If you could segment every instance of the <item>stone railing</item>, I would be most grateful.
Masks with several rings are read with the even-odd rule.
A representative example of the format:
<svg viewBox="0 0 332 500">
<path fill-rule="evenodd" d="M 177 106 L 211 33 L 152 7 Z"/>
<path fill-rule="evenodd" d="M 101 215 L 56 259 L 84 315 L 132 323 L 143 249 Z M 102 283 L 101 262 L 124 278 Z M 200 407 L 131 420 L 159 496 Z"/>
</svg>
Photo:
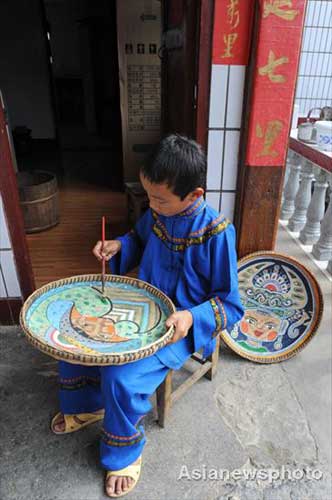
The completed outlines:
<svg viewBox="0 0 332 500">
<path fill-rule="evenodd" d="M 316 262 L 321 269 L 327 269 L 328 274 L 332 274 L 332 174 L 313 163 L 308 159 L 289 149 L 280 214 L 280 221 L 303 248 Z"/>
</svg>

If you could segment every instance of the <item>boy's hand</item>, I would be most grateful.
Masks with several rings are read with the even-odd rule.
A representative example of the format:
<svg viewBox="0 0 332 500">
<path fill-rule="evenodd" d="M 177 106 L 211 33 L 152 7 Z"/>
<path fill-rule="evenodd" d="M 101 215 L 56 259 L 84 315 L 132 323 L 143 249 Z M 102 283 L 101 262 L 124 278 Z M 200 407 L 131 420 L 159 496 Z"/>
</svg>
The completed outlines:
<svg viewBox="0 0 332 500">
<path fill-rule="evenodd" d="M 193 323 L 193 318 L 191 312 L 187 310 L 175 312 L 166 320 L 166 326 L 169 327 L 174 324 L 175 330 L 172 340 L 168 343 L 174 343 L 183 338 L 187 336 L 188 332 L 191 327 Z"/>
<path fill-rule="evenodd" d="M 103 247 L 102 241 L 98 241 L 93 249 L 93 253 L 100 262 L 104 257 L 106 261 L 110 260 L 114 255 L 120 251 L 121 247 L 121 242 L 117 240 L 106 240 L 104 243 L 103 252 L 102 249 L 102 245 Z"/>
</svg>

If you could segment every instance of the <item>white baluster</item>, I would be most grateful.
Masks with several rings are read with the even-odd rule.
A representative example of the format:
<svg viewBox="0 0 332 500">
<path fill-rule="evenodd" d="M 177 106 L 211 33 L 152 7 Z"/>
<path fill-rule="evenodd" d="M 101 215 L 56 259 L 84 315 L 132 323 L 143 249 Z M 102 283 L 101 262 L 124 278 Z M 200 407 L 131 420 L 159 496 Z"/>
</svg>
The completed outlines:
<svg viewBox="0 0 332 500">
<path fill-rule="evenodd" d="M 290 231 L 295 232 L 299 232 L 304 226 L 306 222 L 308 206 L 309 206 L 311 198 L 311 187 L 314 176 L 312 172 L 312 162 L 305 160 L 303 166 L 301 174 L 301 180 L 299 188 L 296 195 L 295 202 L 295 209 L 289 221 L 288 227 Z"/>
<path fill-rule="evenodd" d="M 287 157 L 286 160 L 286 164 L 285 168 L 286 168 L 284 179 L 283 188 L 285 190 L 288 180 L 289 176 L 290 170 L 291 165 L 295 164 L 300 163 L 299 158 L 299 157 L 295 152 L 290 149 L 288 149 Z"/>
<path fill-rule="evenodd" d="M 290 171 L 290 167 L 292 163 L 294 155 L 294 153 L 289 148 L 286 161 L 285 170 L 284 176 L 282 193 L 281 200 L 281 205 L 283 204 L 284 198 L 285 189 L 288 181 Z"/>
<path fill-rule="evenodd" d="M 325 203 L 326 191 L 328 184 L 326 181 L 326 173 L 322 170 L 318 170 L 316 177 L 316 181 L 314 186 L 314 190 L 307 213 L 307 221 L 300 233 L 299 240 L 306 245 L 312 245 L 317 242 L 320 236 L 321 226 L 321 220 L 323 219 L 325 210 Z"/>
<path fill-rule="evenodd" d="M 328 263 L 327 270 L 332 276 L 332 259 L 330 259 Z"/>
<path fill-rule="evenodd" d="M 324 217 L 321 223 L 321 234 L 318 242 L 313 245 L 312 255 L 318 260 L 322 260 L 327 261 L 332 258 L 332 191 L 330 187 L 330 198 L 329 205 L 326 212 Z"/>
<path fill-rule="evenodd" d="M 299 159 L 299 156 L 293 153 L 292 163 L 289 164 L 289 174 L 287 182 L 284 191 L 284 199 L 281 210 L 280 215 L 280 220 L 288 220 L 292 215 L 294 211 L 295 206 L 294 201 L 299 187 L 299 183 L 301 167 Z"/>
</svg>

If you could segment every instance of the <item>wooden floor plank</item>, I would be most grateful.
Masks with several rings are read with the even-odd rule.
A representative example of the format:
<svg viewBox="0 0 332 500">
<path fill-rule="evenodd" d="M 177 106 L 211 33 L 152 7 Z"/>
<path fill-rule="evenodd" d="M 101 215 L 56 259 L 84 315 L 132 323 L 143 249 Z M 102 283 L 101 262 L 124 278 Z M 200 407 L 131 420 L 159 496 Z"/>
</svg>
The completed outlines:
<svg viewBox="0 0 332 500">
<path fill-rule="evenodd" d="M 97 240 L 101 239 L 101 216 L 106 215 L 106 238 L 109 239 L 123 233 L 128 229 L 127 222 L 127 213 L 125 195 L 120 192 L 112 192 L 108 187 L 94 186 L 78 183 L 59 187 L 60 223 L 55 227 L 40 233 L 31 234 L 27 235 L 27 239 L 37 288 L 51 281 L 79 274 L 101 273 L 101 265 L 92 254 L 92 249 Z"/>
</svg>

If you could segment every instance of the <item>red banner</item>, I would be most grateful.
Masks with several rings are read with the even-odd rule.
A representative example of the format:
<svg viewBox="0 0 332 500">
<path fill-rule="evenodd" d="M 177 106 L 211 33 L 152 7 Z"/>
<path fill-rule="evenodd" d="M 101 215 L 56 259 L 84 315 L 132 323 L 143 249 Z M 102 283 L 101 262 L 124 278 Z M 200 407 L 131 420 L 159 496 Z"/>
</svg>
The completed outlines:
<svg viewBox="0 0 332 500">
<path fill-rule="evenodd" d="M 296 80 L 305 7 L 306 0 L 260 0 L 260 18 L 259 22 L 257 51 L 250 113 L 248 139 L 246 157 L 246 164 L 254 166 L 276 166 L 284 164 L 287 150 L 289 131 Z"/>
<path fill-rule="evenodd" d="M 213 37 L 213 47 L 212 64 L 235 65 L 247 65 L 249 52 L 252 17 L 254 6 L 254 0 L 215 0 L 214 30 Z"/>
</svg>

